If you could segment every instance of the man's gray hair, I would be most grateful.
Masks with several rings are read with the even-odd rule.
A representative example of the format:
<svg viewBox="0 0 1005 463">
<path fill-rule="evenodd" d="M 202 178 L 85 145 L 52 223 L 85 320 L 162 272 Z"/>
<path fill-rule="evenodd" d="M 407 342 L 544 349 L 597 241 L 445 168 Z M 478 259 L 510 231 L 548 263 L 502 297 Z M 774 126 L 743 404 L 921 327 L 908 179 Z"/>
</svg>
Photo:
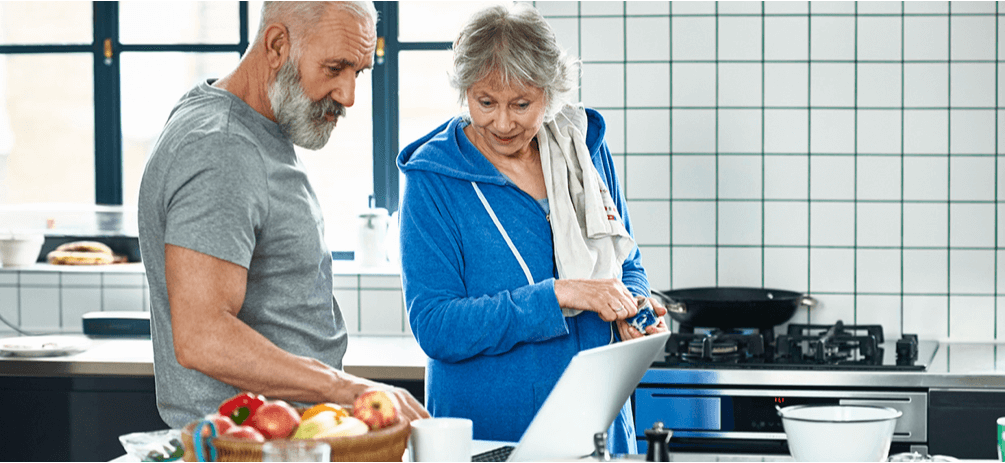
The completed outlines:
<svg viewBox="0 0 1005 463">
<path fill-rule="evenodd" d="M 362 20 L 369 21 L 373 26 L 377 24 L 378 14 L 372 1 L 265 1 L 262 8 L 260 25 L 253 45 L 262 40 L 265 28 L 270 24 L 278 22 L 284 24 L 290 29 L 291 39 L 299 38 L 301 33 L 310 29 L 318 23 L 325 12 L 330 8 L 339 8 Z M 299 45 L 294 44 L 293 50 L 296 55 L 299 51 Z"/>
<path fill-rule="evenodd" d="M 466 92 L 475 83 L 495 71 L 499 71 L 503 84 L 530 85 L 544 90 L 547 102 L 546 119 L 550 119 L 571 97 L 571 93 L 577 88 L 579 65 L 577 60 L 568 56 L 559 46 L 553 30 L 541 14 L 528 4 L 519 3 L 511 6 L 495 6 L 484 9 L 474 14 L 463 28 L 453 46 L 454 62 L 450 78 L 451 85 L 460 92 L 460 101 L 463 106 L 466 102 Z"/>
</svg>

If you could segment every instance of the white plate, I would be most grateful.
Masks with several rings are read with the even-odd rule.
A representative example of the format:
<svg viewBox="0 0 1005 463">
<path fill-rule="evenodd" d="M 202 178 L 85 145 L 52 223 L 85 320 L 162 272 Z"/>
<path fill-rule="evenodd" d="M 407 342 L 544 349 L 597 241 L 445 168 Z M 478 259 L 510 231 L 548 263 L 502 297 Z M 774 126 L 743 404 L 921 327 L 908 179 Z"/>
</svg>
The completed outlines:
<svg viewBox="0 0 1005 463">
<path fill-rule="evenodd" d="M 90 343 L 87 338 L 72 336 L 54 336 L 29 336 L 0 339 L 0 353 L 16 356 L 31 357 L 38 357 L 68 355 L 86 350 Z"/>
</svg>

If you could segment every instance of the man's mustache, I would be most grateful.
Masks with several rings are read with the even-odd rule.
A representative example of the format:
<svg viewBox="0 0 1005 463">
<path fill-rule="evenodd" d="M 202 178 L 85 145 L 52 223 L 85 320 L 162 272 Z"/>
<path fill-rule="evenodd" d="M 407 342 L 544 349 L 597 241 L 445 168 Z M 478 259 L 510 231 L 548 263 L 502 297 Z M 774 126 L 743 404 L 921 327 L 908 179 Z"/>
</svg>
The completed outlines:
<svg viewBox="0 0 1005 463">
<path fill-rule="evenodd" d="M 329 98 L 326 98 L 313 104 L 312 118 L 319 119 L 323 118 L 327 115 L 330 114 L 334 115 L 336 120 L 341 117 L 345 117 L 346 113 L 346 107 L 343 105 Z"/>
</svg>

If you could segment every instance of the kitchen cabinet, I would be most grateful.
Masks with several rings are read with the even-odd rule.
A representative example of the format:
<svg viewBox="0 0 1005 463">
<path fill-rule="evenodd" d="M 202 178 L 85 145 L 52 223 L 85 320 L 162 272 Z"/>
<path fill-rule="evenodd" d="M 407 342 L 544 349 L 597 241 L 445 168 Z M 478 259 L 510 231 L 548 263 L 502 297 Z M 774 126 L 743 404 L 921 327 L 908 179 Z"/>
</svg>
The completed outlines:
<svg viewBox="0 0 1005 463">
<path fill-rule="evenodd" d="M 997 459 L 997 418 L 1005 415 L 1005 389 L 991 390 L 959 389 L 931 389 L 929 393 L 928 427 L 929 431 L 929 453 L 935 455 L 947 455 L 962 459 Z"/>
</svg>

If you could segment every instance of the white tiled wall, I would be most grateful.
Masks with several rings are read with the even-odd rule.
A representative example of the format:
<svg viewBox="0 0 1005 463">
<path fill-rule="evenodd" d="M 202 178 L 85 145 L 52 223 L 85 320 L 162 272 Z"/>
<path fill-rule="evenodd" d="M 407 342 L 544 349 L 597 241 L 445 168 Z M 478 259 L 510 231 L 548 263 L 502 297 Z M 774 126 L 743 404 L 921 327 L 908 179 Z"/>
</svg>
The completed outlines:
<svg viewBox="0 0 1005 463">
<path fill-rule="evenodd" d="M 28 268 L 0 269 L 0 316 L 24 331 L 32 333 L 80 333 L 82 329 L 82 314 L 96 311 L 149 311 L 149 291 L 141 265 L 130 264 L 104 270 L 84 269 L 75 268 L 63 270 L 46 265 L 39 265 Z M 5 324 L 0 324 L 0 334 L 13 334 L 14 330 Z"/>
<path fill-rule="evenodd" d="M 46 265 L 40 265 L 27 269 L 0 269 L 0 316 L 21 329 L 33 333 L 79 333 L 83 330 L 81 317 L 84 313 L 96 311 L 149 311 L 149 288 L 141 265 L 132 265 L 111 270 L 55 267 Z M 400 277 L 394 270 L 386 269 L 372 274 L 344 273 L 334 275 L 334 293 L 349 333 L 404 335 L 412 335 L 405 316 Z M 14 335 L 14 330 L 0 322 L 0 335 Z"/>
<path fill-rule="evenodd" d="M 1005 256 L 998 249 L 1005 236 L 998 204 L 1005 196 L 998 158 L 1005 122 L 997 101 L 1004 82 L 997 65 L 1005 34 L 998 32 L 1000 6 L 993 2 L 688 2 L 533 2 L 553 26 L 562 46 L 582 60 L 581 101 L 601 111 L 608 123 L 607 141 L 614 155 L 652 286 L 663 289 L 721 285 L 764 286 L 810 293 L 822 303 L 818 308 L 798 311 L 793 321 L 810 322 L 882 323 L 889 337 L 908 331 L 930 339 L 982 340 L 1005 339 Z"/>
</svg>

